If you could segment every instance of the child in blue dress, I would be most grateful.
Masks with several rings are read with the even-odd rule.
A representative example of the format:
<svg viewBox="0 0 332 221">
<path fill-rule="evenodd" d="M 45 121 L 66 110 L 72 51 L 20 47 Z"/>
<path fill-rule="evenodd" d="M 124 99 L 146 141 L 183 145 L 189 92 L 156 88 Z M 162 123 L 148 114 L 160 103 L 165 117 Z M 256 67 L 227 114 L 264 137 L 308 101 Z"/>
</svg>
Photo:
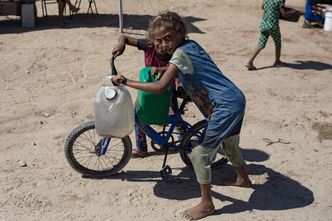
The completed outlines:
<svg viewBox="0 0 332 221">
<path fill-rule="evenodd" d="M 228 156 L 236 171 L 237 179 L 233 182 L 228 182 L 224 184 L 246 187 L 250 187 L 251 183 L 245 171 L 245 164 L 239 146 L 239 134 L 241 129 L 245 108 L 245 98 L 241 90 L 234 85 L 219 69 L 206 52 L 199 44 L 194 41 L 185 39 L 187 33 L 184 22 L 180 16 L 176 13 L 167 11 L 158 15 L 151 24 L 151 29 L 153 34 L 154 44 L 162 47 L 164 51 L 172 56 L 166 71 L 159 81 L 144 83 L 128 79 L 121 75 L 117 75 L 112 80 L 117 84 L 122 81 L 127 86 L 141 90 L 158 93 L 162 93 L 171 83 L 178 76 L 185 91 L 206 118 L 208 123 L 204 139 L 201 144 L 193 148 L 190 158 L 194 168 L 198 183 L 200 184 L 201 200 L 198 205 L 185 211 L 184 216 L 189 219 L 199 219 L 212 214 L 215 210 L 211 194 L 211 164 L 214 159 L 221 144 L 223 141 L 225 154 Z"/>
</svg>

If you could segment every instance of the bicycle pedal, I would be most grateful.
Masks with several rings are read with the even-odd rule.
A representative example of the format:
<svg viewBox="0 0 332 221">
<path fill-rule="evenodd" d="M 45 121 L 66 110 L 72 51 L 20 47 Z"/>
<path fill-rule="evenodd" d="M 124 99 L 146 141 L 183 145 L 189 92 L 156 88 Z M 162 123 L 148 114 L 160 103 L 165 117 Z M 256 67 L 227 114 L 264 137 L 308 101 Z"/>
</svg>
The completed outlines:
<svg viewBox="0 0 332 221">
<path fill-rule="evenodd" d="M 167 165 L 160 170 L 160 175 L 162 179 L 163 180 L 167 180 L 170 176 L 172 173 L 172 168 L 171 170 L 170 166 Z"/>
</svg>

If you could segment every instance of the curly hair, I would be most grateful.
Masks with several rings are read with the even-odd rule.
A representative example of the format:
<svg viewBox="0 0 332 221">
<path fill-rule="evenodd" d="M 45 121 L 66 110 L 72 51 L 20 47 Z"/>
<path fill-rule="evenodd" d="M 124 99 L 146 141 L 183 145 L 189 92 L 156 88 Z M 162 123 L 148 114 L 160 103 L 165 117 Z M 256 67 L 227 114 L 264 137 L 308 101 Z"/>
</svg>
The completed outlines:
<svg viewBox="0 0 332 221">
<path fill-rule="evenodd" d="M 188 30 L 187 25 L 183 18 L 180 16 L 175 12 L 167 11 L 165 11 L 158 14 L 154 19 L 150 21 L 150 23 L 147 37 L 149 41 L 153 41 L 154 38 L 153 31 L 157 28 L 163 27 L 167 29 L 173 30 L 178 33 L 182 35 L 184 40 L 185 39 L 189 37 L 187 36 Z"/>
</svg>

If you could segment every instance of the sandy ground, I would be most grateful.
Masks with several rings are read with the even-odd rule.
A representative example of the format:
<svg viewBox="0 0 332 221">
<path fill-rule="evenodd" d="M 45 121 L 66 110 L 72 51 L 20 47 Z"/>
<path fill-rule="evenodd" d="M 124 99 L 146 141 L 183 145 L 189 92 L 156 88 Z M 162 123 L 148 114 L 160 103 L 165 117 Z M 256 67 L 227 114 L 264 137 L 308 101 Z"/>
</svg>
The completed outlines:
<svg viewBox="0 0 332 221">
<path fill-rule="evenodd" d="M 145 159 L 131 159 L 120 175 L 107 179 L 86 179 L 72 169 L 66 161 L 63 149 L 65 139 L 75 126 L 93 117 L 93 101 L 102 77 L 109 72 L 109 57 L 118 37 L 117 1 L 97 0 L 99 16 L 86 15 L 87 3 L 82 3 L 81 12 L 62 28 L 57 25 L 56 5 L 49 5 L 49 19 L 41 18 L 41 4 L 37 1 L 38 17 L 37 27 L 32 29 L 21 28 L 17 17 L 0 17 L 0 88 L 1 92 L 0 107 L 0 151 L 0 220 L 183 220 L 181 212 L 199 202 L 198 186 L 192 171 L 185 167 L 178 154 L 171 154 L 168 163 L 173 169 L 174 180 L 164 183 L 159 176 L 163 155 L 155 155 Z M 247 107 L 241 140 L 241 146 L 248 165 L 248 172 L 255 186 L 249 189 L 219 186 L 220 179 L 235 174 L 229 164 L 213 172 L 213 195 L 217 212 L 204 220 L 331 220 L 332 214 L 331 164 L 332 150 L 332 34 L 322 30 L 302 28 L 303 17 L 298 23 L 280 21 L 283 45 L 282 60 L 288 63 L 287 67 L 273 68 L 274 44 L 270 39 L 267 46 L 257 58 L 255 65 L 261 69 L 254 72 L 247 71 L 244 66 L 257 43 L 259 35 L 258 26 L 262 16 L 261 1 L 206 0 L 200 1 L 124 0 L 125 34 L 142 38 L 150 17 L 162 10 L 173 9 L 187 19 L 192 31 L 190 38 L 199 42 L 208 52 L 224 73 L 244 91 L 247 99 Z M 139 69 L 143 66 L 143 55 L 133 48 L 127 47 L 126 53 L 117 60 L 118 71 L 135 79 Z M 199 121 L 203 117 L 191 103 L 186 118 L 193 122 Z M 303 0 L 288 0 L 290 6 L 303 8 Z M 275 141 L 280 138 L 290 144 L 276 143 L 268 146 L 263 137 Z M 19 160 L 27 163 L 26 167 L 19 167 Z M 131 90 L 132 98 L 136 98 L 136 90 Z"/>
</svg>

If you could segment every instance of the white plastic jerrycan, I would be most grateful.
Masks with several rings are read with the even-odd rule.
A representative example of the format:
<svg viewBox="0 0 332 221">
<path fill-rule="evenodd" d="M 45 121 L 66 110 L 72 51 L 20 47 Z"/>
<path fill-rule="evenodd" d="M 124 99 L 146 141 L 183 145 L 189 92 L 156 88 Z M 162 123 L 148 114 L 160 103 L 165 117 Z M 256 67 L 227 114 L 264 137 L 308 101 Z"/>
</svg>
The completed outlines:
<svg viewBox="0 0 332 221">
<path fill-rule="evenodd" d="M 97 91 L 94 105 L 95 123 L 96 132 L 101 136 L 105 136 L 122 138 L 130 134 L 133 130 L 135 121 L 134 114 L 134 109 L 133 104 L 130 93 L 124 85 L 116 86 L 108 86 L 104 83 L 109 80 L 111 76 L 108 76 L 103 79 L 103 86 Z"/>
</svg>

